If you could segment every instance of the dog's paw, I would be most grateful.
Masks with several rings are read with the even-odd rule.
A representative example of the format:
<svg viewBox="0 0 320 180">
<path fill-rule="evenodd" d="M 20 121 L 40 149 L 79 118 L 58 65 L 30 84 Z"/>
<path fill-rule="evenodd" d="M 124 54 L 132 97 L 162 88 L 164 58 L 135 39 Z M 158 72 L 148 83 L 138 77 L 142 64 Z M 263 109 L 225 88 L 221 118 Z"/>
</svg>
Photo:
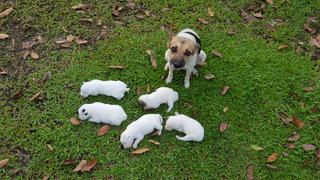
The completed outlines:
<svg viewBox="0 0 320 180">
<path fill-rule="evenodd" d="M 165 82 L 167 83 L 165 84 L 168 84 L 172 82 L 172 79 L 171 78 L 167 78 Z"/>
<path fill-rule="evenodd" d="M 196 76 L 198 76 L 198 73 L 196 69 L 193 69 L 192 74 Z"/>
<path fill-rule="evenodd" d="M 156 134 L 160 136 L 162 132 L 160 131 Z"/>
<path fill-rule="evenodd" d="M 189 82 L 185 82 L 184 86 L 186 87 L 184 88 L 189 88 L 190 84 Z"/>
</svg>

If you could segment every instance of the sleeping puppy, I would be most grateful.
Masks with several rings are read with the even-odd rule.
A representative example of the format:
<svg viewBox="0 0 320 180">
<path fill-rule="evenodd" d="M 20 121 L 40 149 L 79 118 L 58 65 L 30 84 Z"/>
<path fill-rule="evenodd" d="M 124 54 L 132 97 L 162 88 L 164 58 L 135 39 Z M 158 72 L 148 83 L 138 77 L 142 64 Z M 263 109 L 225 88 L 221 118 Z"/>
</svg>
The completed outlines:
<svg viewBox="0 0 320 180">
<path fill-rule="evenodd" d="M 176 136 L 177 139 L 184 141 L 202 141 L 202 140 L 204 136 L 204 129 L 201 124 L 197 121 L 187 116 L 180 114 L 182 115 L 180 115 L 176 113 L 176 116 L 170 116 L 166 122 L 166 124 L 165 129 L 169 131 L 174 130 L 178 130 L 176 131 L 182 132 L 186 134 L 184 137 Z"/>
<path fill-rule="evenodd" d="M 148 134 L 154 131 L 154 129 L 155 129 L 159 130 L 158 135 L 161 135 L 162 129 L 162 125 L 160 124 L 164 121 L 163 120 L 160 114 L 146 114 L 141 117 L 137 120 L 128 125 L 125 131 L 121 134 L 120 141 L 126 150 L 127 149 L 132 147 L 136 149 L 139 143 L 144 137 L 144 135 Z"/>
<path fill-rule="evenodd" d="M 173 107 L 174 103 L 174 102 L 178 100 L 178 93 L 172 89 L 170 88 L 163 87 L 159 88 L 154 92 L 150 94 L 146 94 L 139 97 L 139 104 L 146 110 L 154 109 L 158 108 L 161 104 L 168 104 L 168 107 L 167 112 L 170 112 Z"/>
<path fill-rule="evenodd" d="M 121 106 L 115 105 L 105 104 L 98 102 L 94 102 L 96 103 L 89 104 L 85 104 L 80 107 L 78 111 L 79 117 L 80 120 L 84 120 L 88 119 L 88 121 L 98 123 L 104 123 L 112 125 L 119 125 L 128 118 L 125 112 Z"/>
<path fill-rule="evenodd" d="M 87 97 L 90 95 L 96 96 L 96 95 L 100 94 L 104 95 L 111 96 L 119 100 L 124 97 L 124 93 L 129 91 L 130 90 L 125 83 L 124 83 L 120 81 L 107 81 L 95 80 L 91 80 L 93 81 L 86 82 L 85 81 L 81 87 L 81 90 L 80 95 L 83 97 Z"/>
<path fill-rule="evenodd" d="M 203 63 L 206 58 L 206 53 L 201 50 L 201 42 L 197 33 L 190 29 L 184 29 L 175 36 L 170 34 L 170 39 L 168 45 L 169 49 L 165 52 L 165 58 L 167 62 L 165 66 L 165 70 L 169 69 L 169 73 L 165 83 L 171 83 L 173 76 L 173 70 L 177 70 L 184 69 L 186 70 L 186 75 L 184 81 L 184 85 L 187 89 L 190 85 L 190 77 L 191 71 L 194 75 L 198 75 L 196 69 L 194 68 L 196 64 Z"/>
</svg>

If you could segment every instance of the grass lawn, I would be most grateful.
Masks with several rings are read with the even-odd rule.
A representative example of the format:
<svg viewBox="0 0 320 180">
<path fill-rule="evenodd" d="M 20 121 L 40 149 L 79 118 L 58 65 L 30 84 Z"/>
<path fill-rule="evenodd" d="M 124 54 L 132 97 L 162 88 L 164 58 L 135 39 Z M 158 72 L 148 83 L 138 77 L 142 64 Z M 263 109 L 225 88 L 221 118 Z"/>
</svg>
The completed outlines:
<svg viewBox="0 0 320 180">
<path fill-rule="evenodd" d="M 320 105 L 320 94 L 319 49 L 308 42 L 320 35 L 320 0 L 292 0 L 284 2 L 277 0 L 272 4 L 265 1 L 252 0 L 242 1 L 207 1 L 203 0 L 163 1 L 143 0 L 135 1 L 134 9 L 126 7 L 127 1 L 87 0 L 82 1 L 30 0 L 17 1 L 9 0 L 0 2 L 0 12 L 12 7 L 13 11 L 7 16 L 0 19 L 0 33 L 9 34 L 8 38 L 0 40 L 0 69 L 8 74 L 0 74 L 0 161 L 9 157 L 9 162 L 0 169 L 0 177 L 6 179 L 39 179 L 47 175 L 52 179 L 100 178 L 107 179 L 183 179 L 247 179 L 251 166 L 254 179 L 320 179 L 320 168 L 317 164 L 317 151 L 320 147 L 320 111 L 309 112 Z M 205 136 L 202 142 L 182 142 L 174 137 L 182 133 L 164 131 L 161 136 L 147 137 L 139 144 L 139 148 L 149 148 L 149 151 L 139 155 L 132 155 L 133 149 L 124 150 L 119 140 L 120 135 L 131 122 L 148 113 L 160 113 L 165 119 L 176 111 L 197 119 L 205 128 Z M 164 56 L 168 38 L 163 26 L 172 28 L 176 33 L 185 28 L 191 28 L 197 31 L 202 41 L 203 49 L 207 54 L 206 66 L 196 67 L 200 76 L 192 76 L 190 88 L 185 89 L 183 84 L 184 72 L 175 71 L 173 82 L 167 85 L 162 78 L 168 76 L 163 68 L 165 64 Z M 112 126 L 107 135 L 99 136 L 96 134 L 103 125 L 84 121 L 77 125 L 70 123 L 70 117 L 77 117 L 76 111 L 83 103 L 99 102 L 122 105 L 129 118 L 120 126 Z M 107 80 L 121 80 L 129 85 L 130 91 L 123 99 L 118 101 L 112 97 L 100 96 L 84 98 L 80 97 L 79 89 L 83 82 L 94 79 Z M 172 88 L 179 93 L 179 98 L 171 112 L 167 113 L 164 104 L 154 111 L 145 111 L 138 106 L 137 88 L 141 87 L 144 95 L 149 84 L 151 91 L 163 86 Z M 97 164 L 88 172 L 72 172 L 81 160 L 88 160 L 98 158 Z M 59 46 L 55 41 L 65 39 L 69 34 L 89 42 L 81 45 L 73 42 L 66 48 Z M 285 124 L 281 119 L 295 115 L 306 124 L 300 130 L 291 123 Z M 24 59 L 25 42 L 35 41 L 31 49 L 39 55 L 38 60 L 29 56 Z M 82 13 L 70 8 L 81 3 L 91 4 L 90 8 Z M 146 51 L 150 49 L 157 63 L 157 69 L 152 68 Z M 279 153 L 275 162 L 266 163 L 266 159 L 273 153 Z M 287 140 L 295 132 L 302 136 L 292 143 Z M 228 127 L 224 132 L 220 132 L 219 127 L 222 122 L 228 122 Z M 312 35 L 304 29 L 304 24 L 309 24 L 310 28 L 316 30 Z M 303 144 L 314 144 L 317 148 L 313 150 L 303 148 Z M 229 86 L 230 90 L 224 95 L 219 94 L 224 86 Z M 50 71 L 53 76 L 42 81 L 43 75 Z M 207 80 L 203 77 L 207 74 L 214 74 L 216 78 Z M 76 159 L 74 164 L 62 165 L 68 159 Z M 37 100 L 28 100 L 38 92 L 42 93 Z M 147 142 L 148 138 L 162 143 L 158 145 Z M 218 57 L 210 52 L 216 49 L 223 57 Z M 126 69 L 113 69 L 108 66 L 126 66 Z M 250 146 L 255 145 L 264 149 L 259 152 Z M 290 46 L 280 51 L 278 47 L 285 44 Z M 209 15 L 207 8 L 212 8 L 214 16 Z M 208 24 L 202 24 L 197 18 L 205 19 Z M 295 144 L 294 148 L 285 147 L 287 143 Z M 112 10 L 124 7 L 118 14 Z M 226 113 L 222 112 L 225 106 L 230 107 Z M 13 95 L 18 91 L 22 92 L 20 97 Z M 304 87 L 312 87 L 311 91 L 306 92 Z M 52 145 L 53 151 L 47 149 L 47 144 Z M 37 40 L 38 35 L 42 37 L 43 43 Z M 315 17 L 316 21 L 310 22 L 310 17 Z M 266 164 L 272 165 L 274 169 L 267 168 Z M 252 20 L 251 15 L 259 16 L 263 15 Z M 171 8 L 163 13 L 163 8 Z M 269 28 L 272 23 L 275 29 Z M 236 32 L 228 35 L 228 31 Z"/>
</svg>

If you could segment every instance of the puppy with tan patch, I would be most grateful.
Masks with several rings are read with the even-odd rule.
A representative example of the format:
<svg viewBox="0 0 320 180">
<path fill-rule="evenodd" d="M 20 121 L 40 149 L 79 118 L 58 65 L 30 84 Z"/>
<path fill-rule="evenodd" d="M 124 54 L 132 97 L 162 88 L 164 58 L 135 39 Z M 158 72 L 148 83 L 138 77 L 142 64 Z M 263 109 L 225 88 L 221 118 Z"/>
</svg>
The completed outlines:
<svg viewBox="0 0 320 180">
<path fill-rule="evenodd" d="M 172 82 L 173 74 L 173 70 L 177 70 L 184 69 L 186 70 L 186 75 L 184 81 L 184 85 L 187 89 L 190 85 L 190 77 L 191 71 L 194 75 L 198 74 L 195 68 L 194 68 L 196 64 L 203 63 L 206 59 L 206 53 L 201 50 L 201 42 L 197 33 L 190 29 L 184 29 L 176 35 L 176 36 L 172 34 L 168 36 L 170 36 L 170 40 L 168 44 L 169 49 L 165 52 L 165 58 L 167 62 L 165 66 L 165 70 L 169 69 L 169 73 L 167 78 L 166 83 Z"/>
</svg>

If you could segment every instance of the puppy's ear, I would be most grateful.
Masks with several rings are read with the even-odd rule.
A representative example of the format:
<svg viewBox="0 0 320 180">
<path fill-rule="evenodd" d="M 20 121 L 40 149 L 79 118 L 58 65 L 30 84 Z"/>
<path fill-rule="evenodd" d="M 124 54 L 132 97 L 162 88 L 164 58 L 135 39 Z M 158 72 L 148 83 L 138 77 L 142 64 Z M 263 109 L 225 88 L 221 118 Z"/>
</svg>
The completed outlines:
<svg viewBox="0 0 320 180">
<path fill-rule="evenodd" d="M 200 49 L 200 45 L 197 43 L 195 43 L 193 51 L 193 53 L 198 53 L 199 49 Z"/>
<path fill-rule="evenodd" d="M 173 39 L 171 38 L 175 36 L 175 34 L 171 29 L 167 27 L 166 29 L 169 40 L 169 42 Z"/>
</svg>

